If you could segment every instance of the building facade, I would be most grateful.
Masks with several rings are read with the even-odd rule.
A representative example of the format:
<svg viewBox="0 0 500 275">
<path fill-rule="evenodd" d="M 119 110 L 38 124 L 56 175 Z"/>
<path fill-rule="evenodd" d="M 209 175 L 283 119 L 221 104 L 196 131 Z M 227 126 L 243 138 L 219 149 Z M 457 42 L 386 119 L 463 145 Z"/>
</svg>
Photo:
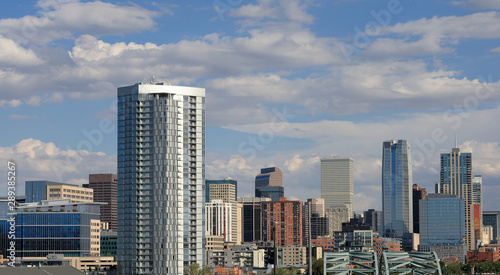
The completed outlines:
<svg viewBox="0 0 500 275">
<path fill-rule="evenodd" d="M 106 204 L 101 207 L 101 221 L 109 223 L 109 229 L 116 231 L 117 229 L 117 174 L 89 174 L 89 184 L 83 184 L 83 187 L 89 188 L 93 189 L 93 202 L 105 202 Z"/>
<path fill-rule="evenodd" d="M 248 197 L 244 198 L 238 198 L 238 202 L 242 204 L 242 242 L 254 242 L 263 241 L 263 236 L 262 232 L 263 227 L 262 218 L 262 211 L 261 202 L 268 202 L 272 200 L 269 198 L 259 198 Z"/>
<path fill-rule="evenodd" d="M 404 233 L 413 233 L 412 172 L 410 145 L 406 140 L 388 140 L 383 143 L 382 170 L 382 201 L 383 213 L 384 235 L 388 237 L 395 237 L 402 238 Z"/>
<path fill-rule="evenodd" d="M 49 181 L 43 180 L 38 181 L 25 181 L 25 203 L 40 202 L 43 200 L 58 199 L 64 199 L 61 196 L 57 197 L 53 196 L 51 197 L 47 195 L 47 186 L 54 185 L 62 185 L 70 187 L 78 187 L 78 185 Z"/>
<path fill-rule="evenodd" d="M 204 227 L 205 141 L 205 89 L 201 88 L 174 86 L 162 82 L 149 84 L 143 83 L 118 88 L 118 245 L 118 270 L 120 274 L 182 274 L 185 267 L 193 263 L 204 264 Z"/>
<path fill-rule="evenodd" d="M 419 201 L 426 198 L 427 194 L 427 193 L 426 189 L 421 187 L 417 184 L 413 184 L 412 188 L 413 204 L 413 233 L 419 233 Z"/>
<path fill-rule="evenodd" d="M 68 199 L 63 200 L 47 200 L 37 203 L 28 203 L 17 208 L 15 216 L 16 222 L 15 226 L 16 242 L 16 256 L 23 257 L 45 257 L 49 254 L 62 254 L 65 256 L 79 257 L 100 254 L 100 220 L 99 216 L 101 203 L 85 202 L 72 202 Z"/>
<path fill-rule="evenodd" d="M 231 226 L 230 230 L 232 235 L 231 240 L 232 242 L 241 243 L 242 241 L 242 220 L 241 216 L 242 208 L 241 204 L 237 202 L 237 181 L 232 179 L 229 177 L 223 180 L 206 180 L 205 193 L 206 191 L 206 203 L 210 203 L 216 200 L 231 204 Z"/>
<path fill-rule="evenodd" d="M 290 246 L 294 245 L 298 246 L 302 245 L 302 213 L 303 201 L 290 201 L 285 198 L 281 198 L 279 201 L 261 202 L 263 231 L 263 241 L 276 241 L 276 246 Z"/>
<path fill-rule="evenodd" d="M 465 208 L 466 242 L 468 250 L 474 250 L 475 248 L 476 232 L 475 227 L 474 207 L 472 195 L 472 157 L 471 153 L 462 153 L 459 148 L 452 148 L 451 153 L 442 153 L 441 156 L 440 183 L 441 193 L 453 195 L 463 199 L 465 203 Z"/>
<path fill-rule="evenodd" d="M 353 209 L 353 200 L 354 196 L 353 181 L 353 159 L 349 158 L 321 158 L 321 198 L 324 198 L 325 209 L 329 209 L 345 207 Z M 352 218 L 352 215 L 348 216 Z"/>
<path fill-rule="evenodd" d="M 206 222 L 206 234 L 213 236 L 223 236 L 225 242 L 236 242 L 237 236 L 235 229 L 237 229 L 232 226 L 233 222 L 233 214 L 232 216 L 233 209 L 237 206 L 234 204 L 225 202 L 221 200 L 211 200 L 211 202 L 205 204 Z"/>
<path fill-rule="evenodd" d="M 419 251 L 436 251 L 439 258 L 449 257 L 453 255 L 461 261 L 464 261 L 466 248 L 465 243 L 466 228 L 465 219 L 465 200 L 449 194 L 428 194 L 427 198 L 420 201 L 420 242 Z"/>
<path fill-rule="evenodd" d="M 500 236 L 500 211 L 484 211 L 483 214 L 483 222 L 484 226 L 491 226 L 492 228 L 493 233 L 492 231 L 493 240 L 497 240 Z"/>
<path fill-rule="evenodd" d="M 282 173 L 280 169 L 276 167 L 269 167 L 267 168 L 262 168 L 260 174 L 256 176 L 255 183 L 255 197 L 264 197 L 271 198 L 272 201 L 279 201 L 279 199 L 284 197 L 284 190 L 282 178 Z"/>
</svg>

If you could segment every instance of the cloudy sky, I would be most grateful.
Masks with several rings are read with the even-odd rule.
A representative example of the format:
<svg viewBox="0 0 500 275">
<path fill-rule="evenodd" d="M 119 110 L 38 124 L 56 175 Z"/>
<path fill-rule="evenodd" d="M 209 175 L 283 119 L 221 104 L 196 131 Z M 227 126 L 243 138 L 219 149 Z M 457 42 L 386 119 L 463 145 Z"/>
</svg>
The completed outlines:
<svg viewBox="0 0 500 275">
<path fill-rule="evenodd" d="M 42 179 L 81 184 L 87 182 L 89 173 L 116 172 L 116 88 L 155 78 L 177 85 L 204 87 L 207 93 L 207 179 L 218 179 L 230 176 L 238 181 L 240 196 L 252 195 L 255 177 L 261 167 L 278 166 L 283 172 L 286 197 L 304 199 L 320 196 L 319 160 L 323 157 L 339 156 L 354 158 L 355 210 L 381 209 L 381 163 L 382 141 L 390 139 L 406 139 L 411 143 L 413 158 L 413 181 L 433 192 L 434 182 L 439 181 L 439 155 L 454 148 L 456 133 L 461 151 L 473 153 L 473 173 L 483 176 L 484 210 L 498 210 L 500 193 L 500 148 L 499 144 L 500 92 L 500 3 L 495 0 L 418 1 L 404 0 L 371 1 L 365 0 L 289 0 L 141 1 L 28 0 L 3 2 L 0 14 L 0 114 L 2 129 L 0 137 L 0 160 L 6 164 L 0 173 L 6 177 L 8 160 L 15 161 L 17 169 L 18 194 L 24 194 L 24 181 Z M 3 180 L 0 194 L 6 194 L 6 184 Z"/>
</svg>

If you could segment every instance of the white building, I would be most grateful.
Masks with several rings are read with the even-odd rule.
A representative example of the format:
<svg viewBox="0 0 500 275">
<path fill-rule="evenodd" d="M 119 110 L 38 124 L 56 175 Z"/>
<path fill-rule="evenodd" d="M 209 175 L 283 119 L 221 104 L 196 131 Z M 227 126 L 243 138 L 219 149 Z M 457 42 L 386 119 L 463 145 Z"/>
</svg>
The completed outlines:
<svg viewBox="0 0 500 275">
<path fill-rule="evenodd" d="M 184 268 L 192 263 L 204 264 L 204 222 L 203 195 L 205 160 L 205 89 L 189 87 L 172 86 L 167 83 L 141 83 L 130 86 L 118 88 L 118 258 L 119 274 L 182 274 Z"/>
<path fill-rule="evenodd" d="M 353 181 L 353 159 L 349 158 L 321 158 L 321 196 L 324 200 L 325 209 L 341 208 L 345 207 L 353 209 L 353 200 L 354 196 Z M 350 217 L 352 217 L 351 213 Z"/>
<path fill-rule="evenodd" d="M 237 242 L 237 228 L 233 226 L 233 219 L 236 217 L 233 217 L 234 209 L 236 205 L 232 203 L 228 203 L 221 200 L 212 200 L 211 202 L 205 204 L 206 222 L 206 235 L 217 236 L 223 236 L 225 242 Z"/>
</svg>

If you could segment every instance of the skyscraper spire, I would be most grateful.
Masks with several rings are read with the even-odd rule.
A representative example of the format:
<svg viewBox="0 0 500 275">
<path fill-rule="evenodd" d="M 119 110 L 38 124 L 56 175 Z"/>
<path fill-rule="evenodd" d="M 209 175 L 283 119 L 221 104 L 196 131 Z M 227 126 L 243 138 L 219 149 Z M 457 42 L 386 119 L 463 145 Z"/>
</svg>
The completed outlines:
<svg viewBox="0 0 500 275">
<path fill-rule="evenodd" d="M 455 133 L 455 148 L 458 148 L 457 143 L 457 133 Z"/>
</svg>

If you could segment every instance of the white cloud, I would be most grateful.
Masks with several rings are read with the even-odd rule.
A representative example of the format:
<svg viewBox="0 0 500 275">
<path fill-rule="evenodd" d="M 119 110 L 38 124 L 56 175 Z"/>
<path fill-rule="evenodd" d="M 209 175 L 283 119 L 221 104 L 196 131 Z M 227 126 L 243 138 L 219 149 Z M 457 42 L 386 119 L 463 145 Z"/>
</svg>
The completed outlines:
<svg viewBox="0 0 500 275">
<path fill-rule="evenodd" d="M 120 35 L 142 31 L 150 29 L 154 27 L 155 23 L 153 18 L 159 15 L 157 12 L 147 10 L 138 6 L 132 6 L 116 5 L 99 1 L 90 2 L 68 1 L 39 1 L 37 6 L 41 7 L 36 16 L 27 16 L 20 18 L 12 18 L 0 20 L 0 34 L 8 37 L 22 44 L 38 44 L 43 45 L 58 39 L 66 39 L 71 38 L 74 33 L 80 32 L 90 34 L 95 36 L 108 35 Z"/>
<path fill-rule="evenodd" d="M 116 172 L 116 156 L 108 156 L 101 152 L 96 152 L 80 151 L 69 149 L 65 150 L 58 147 L 53 143 L 30 138 L 31 139 L 25 139 L 10 147 L 0 147 L 0 159 L 4 163 L 11 161 L 15 162 L 19 176 L 17 178 L 18 189 L 24 190 L 24 181 L 29 180 L 50 180 L 64 182 L 76 182 L 81 183 L 83 179 L 88 179 L 88 173 L 98 173 L 104 170 L 110 170 Z M 6 187 L 5 181 L 2 186 Z M 1 189 L 6 191 L 6 188 Z"/>
<path fill-rule="evenodd" d="M 33 66 L 42 64 L 44 62 L 40 59 L 39 59 L 33 51 L 29 49 L 25 49 L 12 40 L 0 35 L 0 64 L 8 66 L 12 66 L 16 67 L 23 66 Z"/>
<path fill-rule="evenodd" d="M 259 0 L 257 4 L 251 4 L 245 5 L 231 11 L 230 16 L 241 18 L 263 20 L 281 20 L 305 23 L 311 24 L 315 18 L 306 12 L 307 5 L 302 2 L 304 1 L 296 0 L 280 0 L 276 1 L 272 0 Z M 254 25 L 257 22 L 253 22 Z"/>
</svg>

